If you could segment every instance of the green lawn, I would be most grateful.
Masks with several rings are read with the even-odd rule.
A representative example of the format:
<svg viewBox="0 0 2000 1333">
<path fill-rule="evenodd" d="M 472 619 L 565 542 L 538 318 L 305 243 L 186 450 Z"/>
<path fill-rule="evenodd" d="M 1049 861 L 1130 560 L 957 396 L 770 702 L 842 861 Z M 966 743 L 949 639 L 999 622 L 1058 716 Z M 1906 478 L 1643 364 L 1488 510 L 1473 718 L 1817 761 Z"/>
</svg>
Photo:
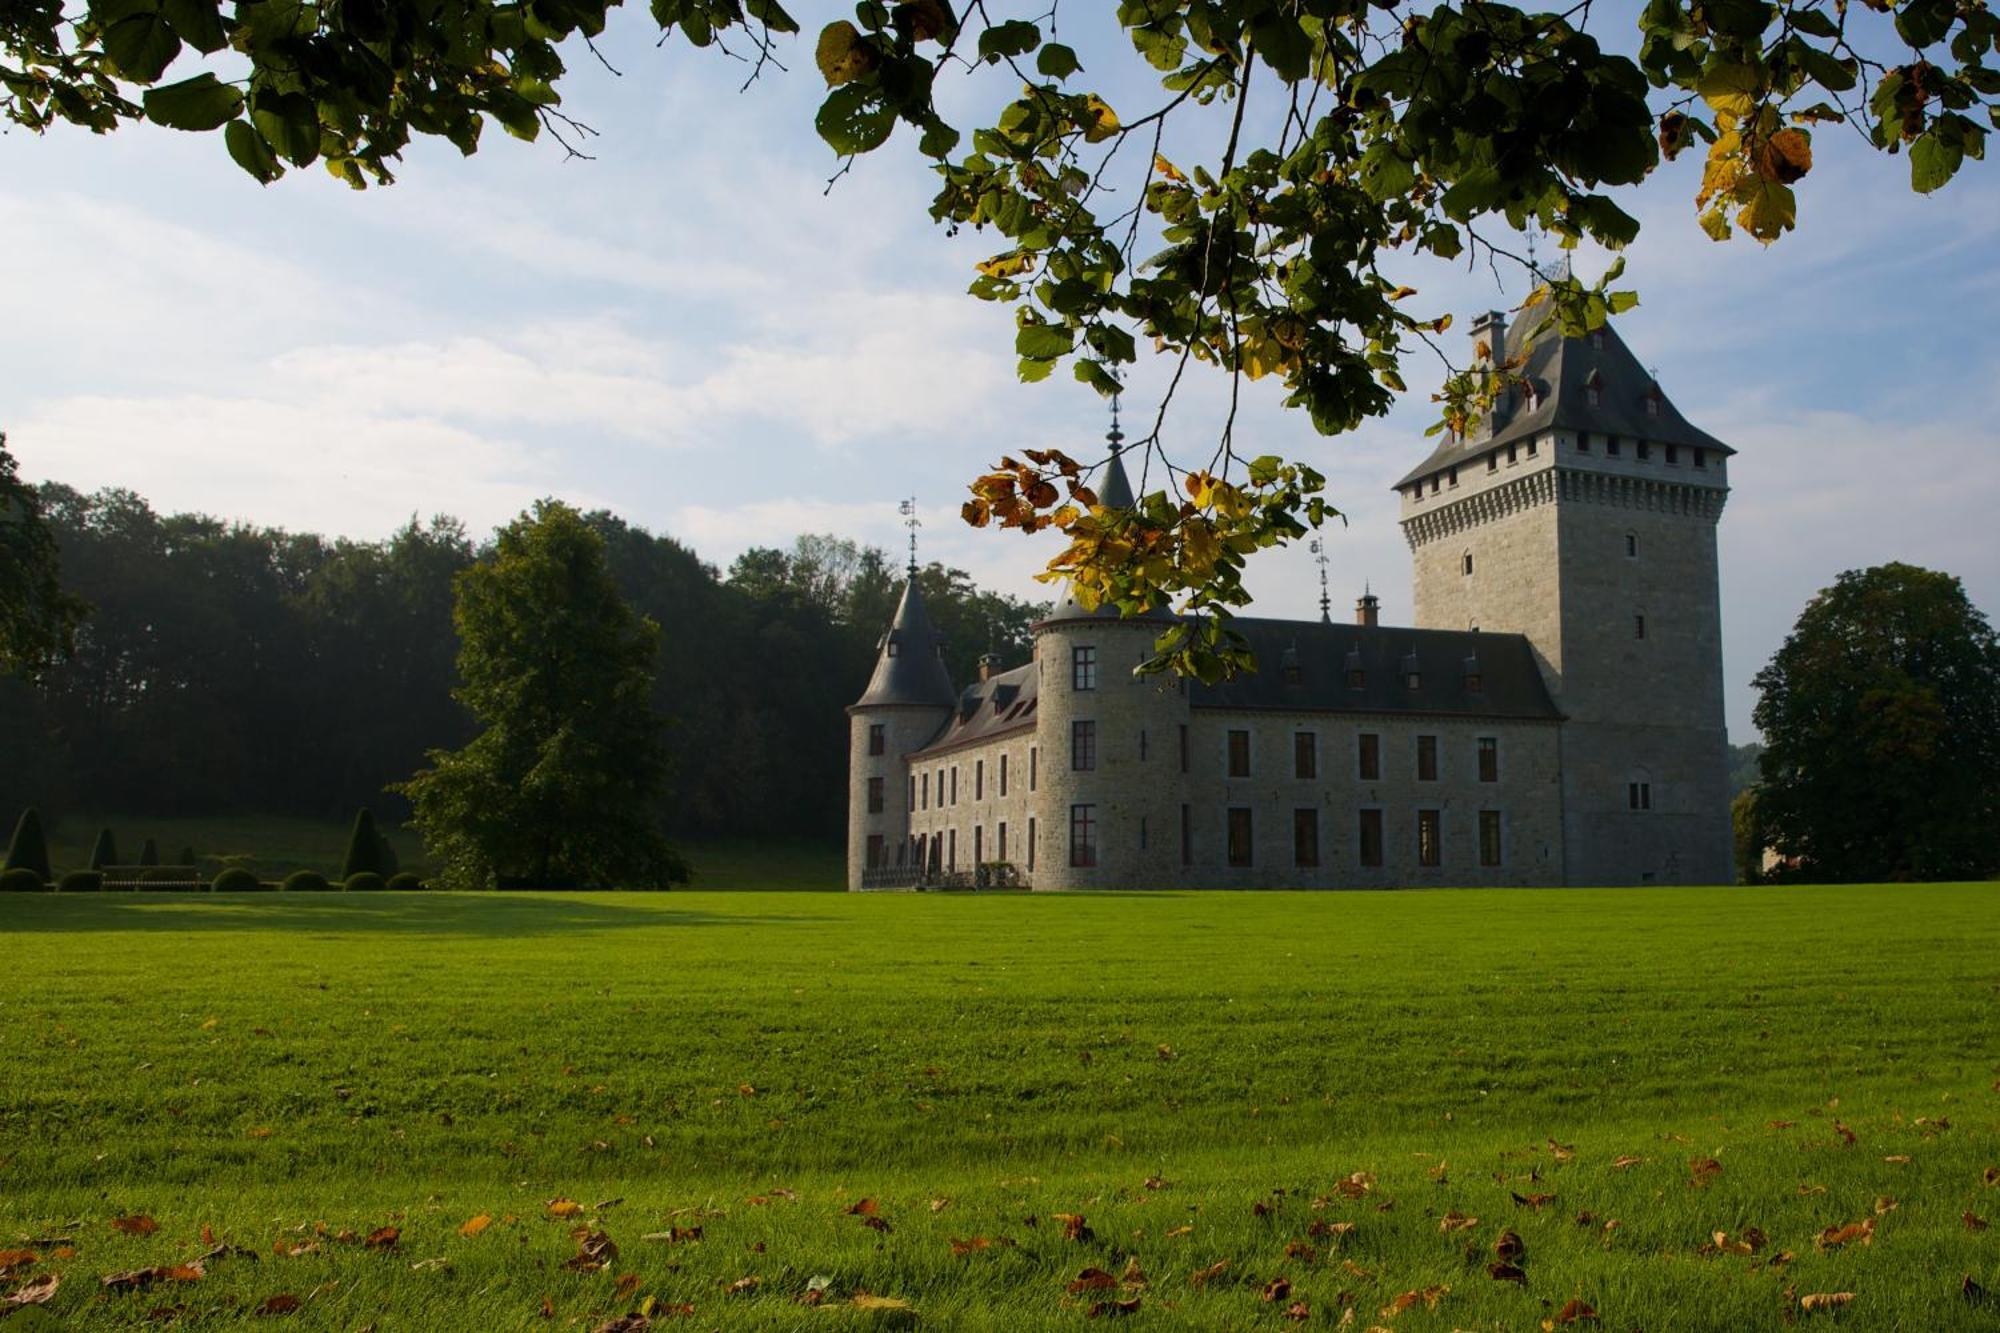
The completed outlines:
<svg viewBox="0 0 2000 1333">
<path fill-rule="evenodd" d="M 1994 1328 L 1999 1316 L 2000 1176 L 2000 890 L 1983 887 L 1169 895 L 668 895 L 26 896 L 0 900 L 0 1246 L 35 1252 L 0 1288 L 60 1273 L 50 1327 L 137 1328 L 150 1312 L 184 1306 L 178 1327 L 234 1327 L 277 1294 L 304 1302 L 288 1327 L 351 1330 L 591 1329 L 647 1300 L 695 1312 L 662 1328 L 1087 1327 L 1093 1303 L 1138 1299 L 1131 1328 L 1280 1329 L 1298 1302 L 1312 1327 L 1535 1330 L 1577 1299 L 1602 1315 L 1579 1329 Z M 108 1292 L 104 1274 L 199 1259 L 203 1233 L 251 1252 L 212 1259 L 198 1280 Z M 569 1269 L 584 1226 L 608 1234 L 619 1250 L 602 1272 Z M 1488 1275 L 1497 1238 L 1518 1236 L 1522 1284 Z M 1873 1236 L 1822 1251 L 1819 1232 L 1866 1219 Z M 1794 1297 L 1854 1292 L 1840 1314 L 1804 1313 Z M 1703 1252 L 1755 1228 L 1769 1238 L 1756 1254 Z M 1133 1284 L 1069 1292 L 1085 1269 L 1126 1276 Z M 914 1315 L 857 1307 L 859 1293 L 907 1302 Z M 114 1232 L 114 1217 L 156 1218 L 152 1235 Z M 395 1249 L 340 1239 L 395 1226 Z M 1997 1294 L 1983 1305 L 1960 1293 L 1966 1276 Z"/>
</svg>

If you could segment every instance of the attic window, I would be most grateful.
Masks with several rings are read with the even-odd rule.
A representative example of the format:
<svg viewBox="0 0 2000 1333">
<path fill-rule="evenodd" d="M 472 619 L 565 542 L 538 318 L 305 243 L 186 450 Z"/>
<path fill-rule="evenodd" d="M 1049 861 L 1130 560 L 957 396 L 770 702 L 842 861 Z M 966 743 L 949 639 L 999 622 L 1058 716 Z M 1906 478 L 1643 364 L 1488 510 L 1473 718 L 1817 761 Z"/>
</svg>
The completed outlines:
<svg viewBox="0 0 2000 1333">
<path fill-rule="evenodd" d="M 1677 466 L 1679 461 L 1677 445 L 1667 444 L 1665 448 L 1665 463 L 1670 466 Z"/>
<path fill-rule="evenodd" d="M 1416 671 L 1410 671 L 1405 674 L 1405 681 L 1407 688 L 1414 690 L 1421 688 L 1421 673 Z"/>
<path fill-rule="evenodd" d="M 1602 389 L 1602 376 L 1597 370 L 1593 369 L 1585 381 L 1585 387 L 1587 403 L 1593 407 L 1601 405 Z"/>
<path fill-rule="evenodd" d="M 1589 337 L 1590 344 L 1593 350 L 1603 350 L 1605 344 L 1604 333 L 1602 329 L 1591 330 Z"/>
<path fill-rule="evenodd" d="M 1517 451 L 1517 445 L 1510 443 L 1507 447 L 1507 461 L 1510 466 L 1518 462 Z"/>
<path fill-rule="evenodd" d="M 1479 693 L 1483 691 L 1483 678 L 1478 672 L 1468 672 L 1464 678 L 1464 688 L 1469 693 Z"/>
<path fill-rule="evenodd" d="M 1365 670 L 1358 668 L 1349 668 L 1346 673 L 1346 680 L 1347 688 L 1358 690 L 1365 688 L 1366 680 Z"/>
<path fill-rule="evenodd" d="M 893 639 L 886 644 L 886 656 L 890 658 L 894 658 L 898 656 L 899 646 Z"/>
<path fill-rule="evenodd" d="M 1582 453 L 1590 453 L 1590 434 L 1587 432 L 1580 432 L 1577 438 L 1577 452 Z"/>
<path fill-rule="evenodd" d="M 1538 440 L 1531 436 L 1526 442 L 1526 453 L 1528 457 L 1532 458 L 1538 455 Z"/>
<path fill-rule="evenodd" d="M 1617 457 L 1620 453 L 1620 441 L 1616 435 L 1606 436 L 1606 456 L 1611 457 Z"/>
<path fill-rule="evenodd" d="M 1649 416 L 1658 417 L 1661 413 L 1661 400 L 1658 392 L 1654 391 L 1646 397 L 1646 409 Z"/>
<path fill-rule="evenodd" d="M 1441 488 L 1441 478 L 1434 474 L 1430 479 L 1430 490 L 1431 494 L 1435 495 L 1439 493 Z"/>
<path fill-rule="evenodd" d="M 1499 457 L 1497 451 L 1486 455 L 1487 471 L 1490 473 L 1497 471 L 1498 467 Z"/>
<path fill-rule="evenodd" d="M 1638 460 L 1643 461 L 1649 460 L 1651 456 L 1651 450 L 1650 443 L 1643 439 L 1635 441 L 1635 453 Z"/>
<path fill-rule="evenodd" d="M 1458 486 L 1457 466 L 1454 466 L 1448 469 L 1448 485 L 1454 489 Z"/>
<path fill-rule="evenodd" d="M 1705 469 L 1707 465 L 1706 451 L 1700 447 L 1694 447 L 1693 452 L 1693 466 L 1698 469 Z"/>
</svg>

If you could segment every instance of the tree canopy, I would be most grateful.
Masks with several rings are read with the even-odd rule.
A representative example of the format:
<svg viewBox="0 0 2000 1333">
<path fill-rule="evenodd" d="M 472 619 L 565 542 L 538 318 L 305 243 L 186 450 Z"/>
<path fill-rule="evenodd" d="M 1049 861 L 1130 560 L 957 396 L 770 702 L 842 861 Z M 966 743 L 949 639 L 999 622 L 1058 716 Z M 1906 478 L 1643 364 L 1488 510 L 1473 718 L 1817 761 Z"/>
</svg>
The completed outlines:
<svg viewBox="0 0 2000 1333">
<path fill-rule="evenodd" d="M 85 606 L 61 587 L 57 542 L 43 514 L 39 495 L 18 478 L 16 462 L 6 448 L 6 435 L 0 432 L 0 674 L 35 675 L 72 647 L 76 625 Z"/>
<path fill-rule="evenodd" d="M 970 293 L 1014 307 L 1020 375 L 1043 380 L 1061 366 L 1107 395 L 1143 350 L 1229 375 L 1232 405 L 1247 382 L 1269 379 L 1327 435 L 1384 412 L 1405 384 L 1404 357 L 1446 329 L 1450 313 L 1414 309 L 1400 272 L 1415 254 L 1519 263 L 1511 238 L 1532 223 L 1570 247 L 1587 238 L 1619 250 L 1640 230 L 1618 197 L 1684 150 L 1707 157 L 1694 205 L 1700 226 L 1719 241 L 1740 229 L 1769 244 L 1794 226 L 1817 130 L 1852 130 L 1881 151 L 1906 154 L 1915 190 L 1941 188 L 2000 121 L 1999 17 L 1980 0 L 1649 0 L 1621 33 L 1588 2 L 1541 14 L 1486 0 L 1120 0 L 1116 22 L 1160 89 L 1151 105 L 1115 107 L 1062 38 L 1059 3 L 1007 8 L 987 0 L 864 0 L 812 38 L 813 61 L 827 88 L 814 127 L 844 160 L 903 137 L 938 173 L 933 219 L 996 233 Z M 141 117 L 181 130 L 221 132 L 230 156 L 260 182 L 317 161 L 352 187 L 385 182 L 412 136 L 439 136 L 471 154 L 488 119 L 520 138 L 572 134 L 559 89 L 575 46 L 601 34 L 614 0 L 366 0 L 93 0 L 79 17 L 52 0 L 27 0 L 0 16 L 0 108 L 34 130 L 62 120 L 102 131 Z M 972 484 L 968 522 L 1064 532 L 1070 544 L 1049 566 L 1086 604 L 1175 605 L 1198 616 L 1162 639 L 1157 663 L 1214 676 L 1244 657 L 1223 622 L 1248 599 L 1240 574 L 1248 554 L 1295 539 L 1330 515 L 1320 474 L 1304 462 L 1239 456 L 1229 416 L 1212 448 L 1171 455 L 1160 435 L 1171 387 L 1137 446 L 1157 455 L 1164 484 L 1128 512 L 1098 507 L 1075 460 L 1051 451 L 1004 458 Z M 755 59 L 754 77 L 805 37 L 778 0 L 650 0 L 660 33 Z M 1542 317 L 1575 333 L 1632 304 L 1615 266 L 1596 282 L 1538 274 Z M 1438 394 L 1441 430 L 1464 430 L 1513 370 L 1488 359 L 1450 377 Z M 1214 160 L 1173 162 L 1162 151 L 1166 127 L 1190 117 L 1217 128 Z M 958 75 L 986 76 L 972 98 L 940 89 Z M 979 110 L 954 125 L 942 107 L 969 103 Z"/>
<path fill-rule="evenodd" d="M 414 806 L 413 822 L 450 887 L 663 887 L 687 875 L 660 832 L 656 806 L 668 759 L 650 697 L 661 627 L 631 610 L 607 567 L 604 540 L 573 507 L 546 499 L 500 532 L 493 554 L 458 575 L 453 619 L 460 638 L 457 695 L 481 729 L 461 750 L 430 752 L 431 766 L 398 787 Z"/>
<path fill-rule="evenodd" d="M 1806 606 L 1789 638 L 1754 681 L 1761 694 L 1753 715 L 1768 745 L 1759 760 L 1763 781 L 1754 793 L 1756 830 L 1781 856 L 1797 859 L 1800 874 L 1815 881 L 1863 881 L 1984 877 L 2000 867 L 2000 640 L 1953 576 L 1898 563 L 1844 573 Z"/>
</svg>

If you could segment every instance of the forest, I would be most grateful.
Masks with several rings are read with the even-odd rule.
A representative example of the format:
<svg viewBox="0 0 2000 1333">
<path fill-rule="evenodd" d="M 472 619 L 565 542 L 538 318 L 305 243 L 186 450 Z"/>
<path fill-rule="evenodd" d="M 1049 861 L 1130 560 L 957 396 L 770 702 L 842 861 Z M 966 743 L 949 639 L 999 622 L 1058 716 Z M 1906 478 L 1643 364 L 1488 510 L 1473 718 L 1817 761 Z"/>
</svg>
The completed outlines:
<svg viewBox="0 0 2000 1333">
<path fill-rule="evenodd" d="M 37 804 L 46 815 L 283 815 L 343 820 L 364 805 L 399 823 L 408 806 L 382 789 L 415 773 L 429 749 L 464 745 L 471 723 L 454 697 L 453 579 L 488 548 L 455 518 L 412 519 L 387 540 L 369 542 L 287 531 L 190 513 L 162 514 L 128 489 L 83 494 L 59 483 L 42 484 L 40 509 L 59 540 L 63 587 L 89 605 L 73 653 L 34 683 L 0 677 L 0 810 Z M 676 540 L 600 510 L 586 516 L 627 599 L 663 630 L 653 696 L 673 762 L 659 818 L 669 834 L 838 839 L 845 824 L 847 706 L 862 692 L 905 573 L 884 551 L 832 536 L 802 535 L 789 549 L 751 548 L 722 571 Z M 932 563 L 918 573 L 957 682 L 971 679 L 984 652 L 1022 661 L 1041 606 L 976 588 L 965 572 Z"/>
</svg>

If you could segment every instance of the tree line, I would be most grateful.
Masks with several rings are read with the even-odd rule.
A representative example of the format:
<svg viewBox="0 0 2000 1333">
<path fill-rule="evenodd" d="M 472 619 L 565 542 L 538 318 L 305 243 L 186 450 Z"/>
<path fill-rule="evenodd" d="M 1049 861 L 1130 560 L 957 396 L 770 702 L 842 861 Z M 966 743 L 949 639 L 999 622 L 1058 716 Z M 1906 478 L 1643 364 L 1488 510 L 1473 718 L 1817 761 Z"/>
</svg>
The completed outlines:
<svg viewBox="0 0 2000 1333">
<path fill-rule="evenodd" d="M 417 773 L 430 750 L 460 748 L 473 738 L 472 720 L 455 698 L 454 580 L 494 551 L 450 516 L 410 521 L 384 541 L 353 541 L 186 513 L 162 514 L 129 489 L 85 494 L 56 482 L 38 488 L 40 517 L 57 544 L 63 590 L 86 607 L 71 652 L 34 676 L 0 679 L 0 809 L 36 804 L 46 812 L 177 816 L 277 814 L 344 819 L 369 804 L 400 823 L 409 807 L 384 789 Z M 666 776 L 656 815 L 671 835 L 837 838 L 845 826 L 848 705 L 863 691 L 905 572 L 882 550 L 831 536 L 801 536 L 789 549 L 752 548 L 722 572 L 679 541 L 598 510 L 582 518 L 603 540 L 606 564 L 630 607 L 661 627 L 650 704 L 665 723 Z M 978 588 L 965 572 L 931 562 L 918 572 L 957 681 L 971 679 L 983 652 L 1024 659 L 1041 606 Z"/>
</svg>

